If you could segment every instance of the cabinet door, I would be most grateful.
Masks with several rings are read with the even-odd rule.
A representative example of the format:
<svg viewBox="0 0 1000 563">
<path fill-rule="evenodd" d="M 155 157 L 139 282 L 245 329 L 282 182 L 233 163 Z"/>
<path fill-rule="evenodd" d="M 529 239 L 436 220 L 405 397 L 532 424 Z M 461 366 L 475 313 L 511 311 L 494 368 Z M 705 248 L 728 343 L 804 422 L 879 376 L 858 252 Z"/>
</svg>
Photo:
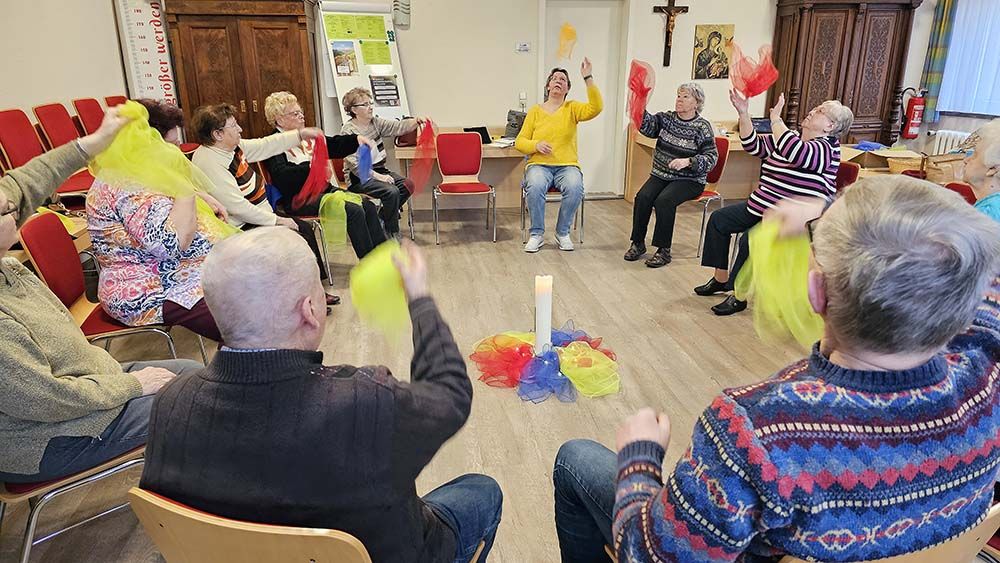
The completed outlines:
<svg viewBox="0 0 1000 563">
<path fill-rule="evenodd" d="M 811 109 L 827 100 L 834 99 L 841 99 L 851 59 L 851 44 L 856 10 L 852 7 L 839 7 L 831 9 L 815 9 L 808 23 L 809 27 L 808 38 L 803 46 L 806 54 L 802 77 L 802 89 L 798 115 L 800 122 Z"/>
<path fill-rule="evenodd" d="M 246 126 L 247 110 L 244 74 L 237 23 L 233 18 L 224 16 L 181 16 L 176 23 L 176 38 L 180 43 L 180 61 L 178 77 L 183 107 L 186 116 L 189 120 L 195 109 L 205 104 L 230 103 L 240 111 L 238 119 L 242 126 Z"/>
<path fill-rule="evenodd" d="M 888 137 L 890 132 L 898 129 L 898 123 L 889 123 L 894 92 L 899 80 L 900 62 L 904 60 L 908 36 L 908 19 L 903 11 L 892 7 L 886 9 L 869 9 L 864 17 L 860 45 L 855 57 L 857 61 L 856 78 L 853 82 L 852 107 L 855 117 L 856 128 L 882 129 L 885 134 L 881 142 L 892 142 Z"/>
<path fill-rule="evenodd" d="M 297 17 L 239 17 L 239 34 L 243 59 L 246 63 L 246 81 L 249 115 L 247 137 L 259 137 L 269 134 L 274 128 L 265 120 L 264 101 L 269 94 L 280 91 L 289 91 L 296 96 L 305 114 L 306 125 L 316 126 L 313 103 L 312 79 L 313 75 L 304 22 L 299 22 Z"/>
</svg>

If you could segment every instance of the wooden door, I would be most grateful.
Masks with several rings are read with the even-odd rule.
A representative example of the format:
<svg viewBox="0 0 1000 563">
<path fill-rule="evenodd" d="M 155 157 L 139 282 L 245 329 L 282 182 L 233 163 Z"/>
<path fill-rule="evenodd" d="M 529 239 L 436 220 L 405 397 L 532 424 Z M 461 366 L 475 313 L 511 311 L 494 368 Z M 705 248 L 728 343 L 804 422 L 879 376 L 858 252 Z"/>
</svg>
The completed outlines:
<svg viewBox="0 0 1000 563">
<path fill-rule="evenodd" d="M 174 45 L 179 45 L 178 81 L 181 101 L 186 118 L 190 119 L 196 109 L 204 104 L 231 103 L 239 111 L 238 120 L 245 128 L 247 123 L 247 95 L 244 74 L 244 61 L 241 53 L 239 29 L 235 19 L 223 16 L 184 16 L 171 23 L 171 34 Z"/>
<path fill-rule="evenodd" d="M 800 122 L 810 110 L 828 99 L 841 99 L 847 77 L 852 55 L 851 50 L 852 38 L 856 10 L 852 7 L 838 7 L 830 9 L 814 9 L 808 22 L 807 39 L 803 48 L 805 55 L 802 73 L 801 100 L 799 105 L 798 118 Z"/>
<path fill-rule="evenodd" d="M 307 45 L 303 45 L 305 19 L 300 23 L 299 18 L 259 16 L 255 17 L 241 17 L 238 21 L 240 43 L 246 70 L 245 78 L 249 113 L 243 128 L 247 130 L 244 137 L 259 137 L 272 133 L 273 127 L 265 120 L 264 101 L 269 94 L 280 91 L 289 91 L 297 97 L 305 115 L 306 125 L 316 126 L 314 111 L 311 62 Z"/>
</svg>

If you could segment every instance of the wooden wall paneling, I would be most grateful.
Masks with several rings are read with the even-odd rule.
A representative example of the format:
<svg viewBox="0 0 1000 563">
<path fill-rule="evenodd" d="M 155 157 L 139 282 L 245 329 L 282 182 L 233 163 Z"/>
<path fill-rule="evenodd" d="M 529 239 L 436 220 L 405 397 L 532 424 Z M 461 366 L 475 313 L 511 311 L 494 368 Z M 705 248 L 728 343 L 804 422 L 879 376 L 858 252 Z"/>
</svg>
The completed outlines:
<svg viewBox="0 0 1000 563">
<path fill-rule="evenodd" d="M 245 126 L 247 121 L 247 110 L 244 71 L 237 20 L 218 16 L 186 16 L 174 23 L 172 28 L 176 33 L 181 69 L 179 87 L 183 109 L 188 120 L 198 107 L 208 104 L 229 103 L 235 106 L 239 112 L 239 123 Z"/>
<path fill-rule="evenodd" d="M 211 15 L 282 16 L 299 16 L 305 13 L 304 2 L 300 0 L 167 0 L 166 5 L 167 13 L 178 15 Z"/>
<path fill-rule="evenodd" d="M 270 93 L 278 91 L 289 91 L 296 95 L 304 112 L 307 124 L 316 124 L 313 103 L 311 62 L 307 52 L 302 51 L 302 36 L 305 32 L 305 21 L 286 17 L 255 16 L 238 18 L 242 55 L 247 62 L 246 69 L 247 101 L 249 112 L 247 123 L 244 127 L 248 129 L 247 137 L 259 137 L 269 134 L 274 128 L 265 120 L 264 101 Z"/>
<path fill-rule="evenodd" d="M 802 89 L 799 117 L 799 122 L 814 107 L 829 99 L 839 99 L 847 63 L 850 55 L 849 48 L 853 14 L 851 9 L 839 9 L 835 10 L 816 10 L 810 23 L 809 40 L 805 49 L 804 78 L 801 83 Z"/>
</svg>

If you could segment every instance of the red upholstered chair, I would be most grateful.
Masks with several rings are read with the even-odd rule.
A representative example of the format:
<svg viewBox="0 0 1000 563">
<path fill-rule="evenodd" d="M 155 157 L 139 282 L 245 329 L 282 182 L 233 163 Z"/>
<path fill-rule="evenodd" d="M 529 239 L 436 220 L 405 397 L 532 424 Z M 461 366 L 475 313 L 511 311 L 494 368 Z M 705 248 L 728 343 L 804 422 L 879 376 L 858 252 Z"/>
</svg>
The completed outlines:
<svg viewBox="0 0 1000 563">
<path fill-rule="evenodd" d="M 90 342 L 104 341 L 107 349 L 111 339 L 141 333 L 155 333 L 165 337 L 172 358 L 177 357 L 173 340 L 166 325 L 127 326 L 110 317 L 99 304 L 91 302 L 86 298 L 83 271 L 76 247 L 59 218 L 54 213 L 42 213 L 34 216 L 23 225 L 19 232 L 19 238 L 22 246 L 39 277 L 69 310 L 71 315 Z M 202 340 L 199 336 L 203 359 L 207 361 Z"/>
<path fill-rule="evenodd" d="M 124 503 L 80 522 L 62 528 L 35 541 L 35 531 L 41 509 L 56 497 L 105 478 L 115 475 L 130 468 L 144 464 L 144 446 L 125 453 L 98 466 L 79 473 L 54 480 L 34 483 L 0 483 L 0 522 L 2 520 L 6 505 L 29 501 L 30 507 L 19 560 L 22 563 L 28 563 L 32 547 L 71 529 L 111 513 L 129 507 L 128 503 Z"/>
<path fill-rule="evenodd" d="M 839 166 L 835 181 L 835 186 L 838 193 L 857 181 L 860 171 L 860 165 L 852 162 L 846 162 L 842 161 Z"/>
<path fill-rule="evenodd" d="M 715 141 L 718 153 L 718 159 L 714 167 L 708 173 L 704 191 L 694 201 L 703 205 L 703 213 L 701 227 L 699 234 L 699 240 L 696 251 L 696 257 L 700 257 L 704 236 L 707 217 L 707 210 L 712 202 L 719 202 L 719 208 L 724 206 L 724 198 L 716 189 L 718 183 L 722 176 L 728 159 L 730 143 L 728 137 L 715 137 Z"/>
<path fill-rule="evenodd" d="M 963 182 L 950 182 L 943 187 L 957 193 L 965 199 L 969 204 L 974 205 L 977 201 L 977 197 L 971 185 Z"/>
<path fill-rule="evenodd" d="M 79 137 L 80 133 L 64 105 L 60 103 L 54 103 L 34 107 L 32 110 L 41 129 L 43 139 L 50 148 L 55 148 L 70 142 Z"/>
<path fill-rule="evenodd" d="M 98 100 L 90 97 L 85 99 L 77 99 L 72 102 L 77 115 L 82 126 L 85 134 L 90 134 L 96 131 L 99 127 L 103 119 L 105 113 Z"/>
<path fill-rule="evenodd" d="M 0 149 L 10 170 L 25 164 L 33 158 L 45 152 L 40 139 L 24 112 L 18 109 L 0 111 Z M 73 175 L 55 191 L 61 196 L 72 195 L 84 195 L 89 189 L 94 179 L 87 170 L 81 170 Z"/>
<path fill-rule="evenodd" d="M 104 98 L 106 105 L 110 108 L 115 106 L 124 104 L 127 100 L 126 96 L 117 95 L 115 96 L 108 96 Z"/>
<path fill-rule="evenodd" d="M 454 133 L 439 133 L 436 138 L 437 161 L 443 182 L 433 188 L 433 216 L 436 244 L 440 244 L 439 233 L 438 198 L 442 196 L 486 195 L 486 228 L 489 229 L 490 219 L 490 209 L 492 205 L 493 233 L 493 242 L 496 243 L 496 195 L 493 187 L 479 181 L 482 159 L 482 137 L 477 133 L 472 132 Z"/>
</svg>

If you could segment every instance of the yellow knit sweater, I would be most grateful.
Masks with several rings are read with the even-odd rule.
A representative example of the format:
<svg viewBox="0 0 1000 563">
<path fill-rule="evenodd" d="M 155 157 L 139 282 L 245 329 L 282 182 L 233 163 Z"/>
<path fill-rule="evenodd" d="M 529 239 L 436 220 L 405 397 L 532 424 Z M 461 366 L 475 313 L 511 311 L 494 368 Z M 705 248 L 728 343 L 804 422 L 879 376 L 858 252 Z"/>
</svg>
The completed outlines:
<svg viewBox="0 0 1000 563">
<path fill-rule="evenodd" d="M 588 103 L 573 100 L 567 101 L 553 113 L 549 114 L 540 105 L 536 105 L 529 110 L 515 144 L 517 150 L 529 156 L 527 166 L 538 164 L 554 166 L 579 166 L 577 143 L 577 123 L 598 117 L 603 108 L 602 97 L 597 87 L 592 85 L 587 88 Z M 536 145 L 542 141 L 547 141 L 554 149 L 547 155 L 536 152 Z"/>
</svg>

